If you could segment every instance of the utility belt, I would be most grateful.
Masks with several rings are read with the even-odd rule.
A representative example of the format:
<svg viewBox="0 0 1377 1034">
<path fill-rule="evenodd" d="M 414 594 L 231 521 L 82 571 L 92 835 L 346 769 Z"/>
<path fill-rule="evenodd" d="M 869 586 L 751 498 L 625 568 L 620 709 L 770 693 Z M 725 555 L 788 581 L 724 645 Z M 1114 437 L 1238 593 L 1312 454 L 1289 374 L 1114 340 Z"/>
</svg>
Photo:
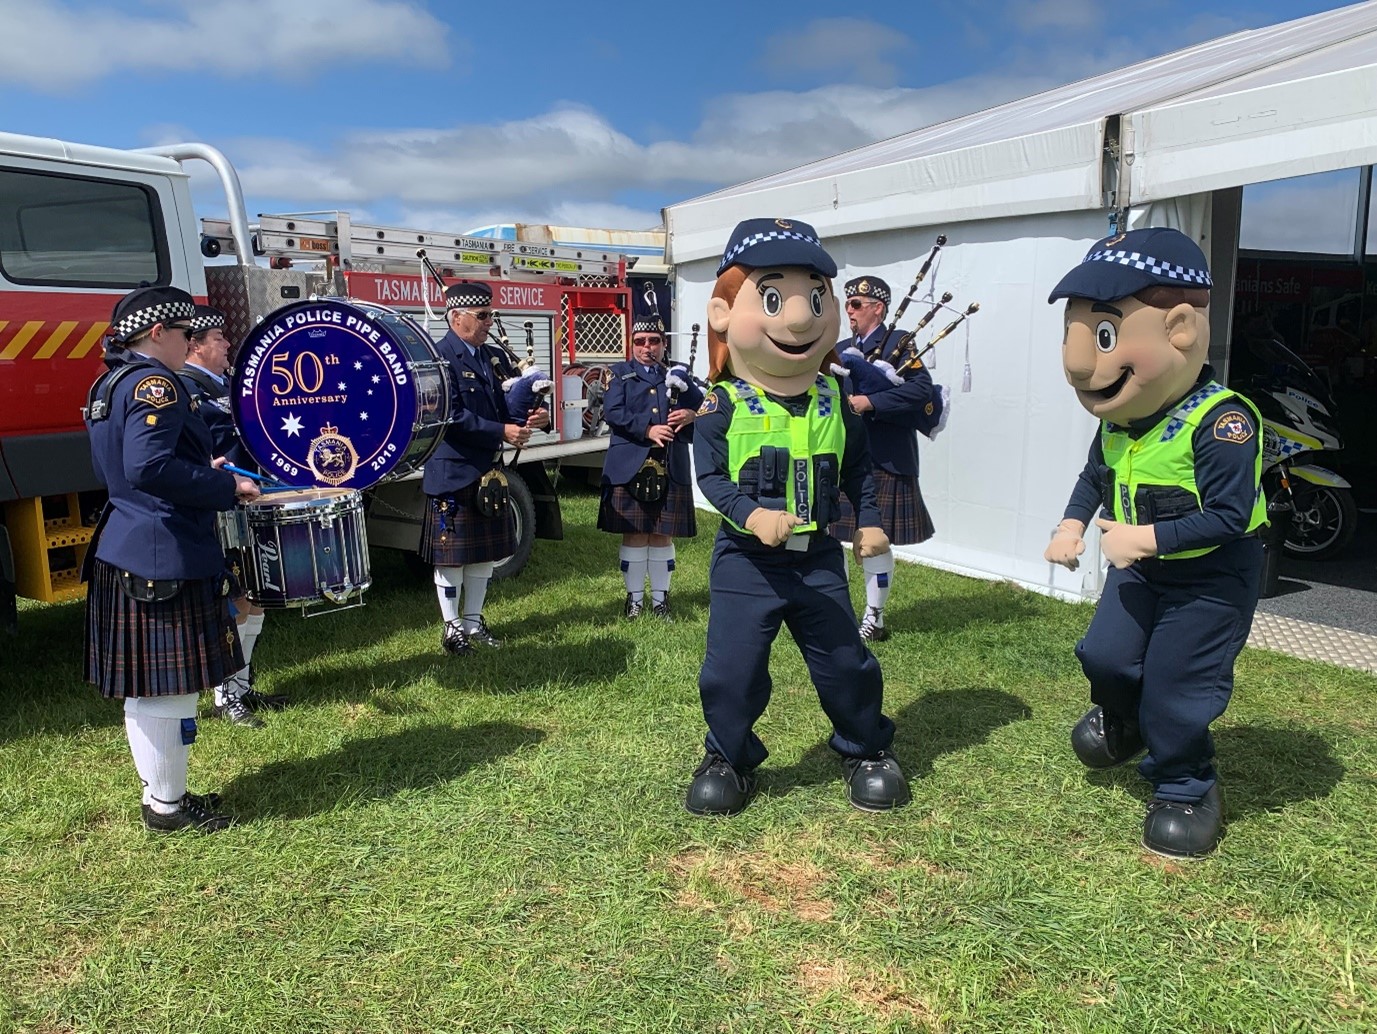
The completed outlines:
<svg viewBox="0 0 1377 1034">
<path fill-rule="evenodd" d="M 1143 525 L 1175 520 L 1201 512 L 1200 502 L 1190 491 L 1182 487 L 1166 485 L 1140 485 L 1132 497 L 1132 523 Z M 1127 485 L 1117 484 L 1111 468 L 1106 473 L 1102 502 L 1110 514 L 1116 513 L 1116 493 L 1122 492 L 1126 498 L 1118 502 L 1127 503 Z"/>
<path fill-rule="evenodd" d="M 795 461 L 786 447 L 763 446 L 757 456 L 746 460 L 739 471 L 737 483 L 743 493 L 763 507 L 784 511 L 788 510 L 791 497 L 794 503 L 793 511 L 800 519 L 804 528 L 813 527 L 823 530 L 840 515 L 839 458 L 831 454 L 820 454 Z M 794 469 L 800 464 L 812 461 L 812 498 L 808 498 L 806 487 L 806 472 Z"/>
<path fill-rule="evenodd" d="M 635 501 L 645 504 L 656 504 L 662 502 L 667 491 L 668 483 L 667 468 L 663 450 L 652 449 L 646 459 L 626 486 L 628 492 Z"/>
</svg>

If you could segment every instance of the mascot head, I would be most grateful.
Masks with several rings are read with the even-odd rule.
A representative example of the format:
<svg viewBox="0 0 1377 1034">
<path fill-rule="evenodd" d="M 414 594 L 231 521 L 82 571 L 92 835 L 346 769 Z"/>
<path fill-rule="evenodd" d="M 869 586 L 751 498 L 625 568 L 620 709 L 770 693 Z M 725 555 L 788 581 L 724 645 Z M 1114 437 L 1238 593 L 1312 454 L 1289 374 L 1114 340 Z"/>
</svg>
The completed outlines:
<svg viewBox="0 0 1377 1034">
<path fill-rule="evenodd" d="M 836 361 L 834 347 L 840 327 L 840 310 L 831 284 L 838 266 L 822 247 L 813 226 L 788 219 L 754 219 L 741 222 L 735 229 L 725 251 L 707 313 L 710 381 L 731 375 L 775 394 L 788 396 L 806 393 L 819 371 Z"/>
<path fill-rule="evenodd" d="M 1065 375 L 1083 407 L 1097 418 L 1121 425 L 1155 414 L 1188 394 L 1208 357 L 1210 276 L 1204 254 L 1192 239 L 1174 228 L 1143 228 L 1101 240 L 1093 245 L 1081 263 L 1065 275 L 1050 295 L 1048 303 L 1066 298 L 1063 360 Z"/>
</svg>

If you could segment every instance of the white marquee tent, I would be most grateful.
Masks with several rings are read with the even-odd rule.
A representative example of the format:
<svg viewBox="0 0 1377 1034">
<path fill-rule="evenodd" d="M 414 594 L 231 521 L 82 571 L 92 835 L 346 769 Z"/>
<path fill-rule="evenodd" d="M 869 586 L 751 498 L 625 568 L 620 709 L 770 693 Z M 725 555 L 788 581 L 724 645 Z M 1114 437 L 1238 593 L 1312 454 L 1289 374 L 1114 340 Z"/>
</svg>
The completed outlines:
<svg viewBox="0 0 1377 1034">
<path fill-rule="evenodd" d="M 982 311 L 938 347 L 933 376 L 954 391 L 950 423 L 934 443 L 921 442 L 923 492 L 938 528 L 937 537 L 900 555 L 971 574 L 1010 579 L 1042 591 L 1074 597 L 1095 595 L 1103 573 L 1091 557 L 1076 574 L 1046 564 L 1040 557 L 1081 466 L 1095 426 L 1068 389 L 1060 369 L 1061 309 L 1045 302 L 1052 285 L 1108 230 L 1111 211 L 1127 207 L 1131 226 L 1173 225 L 1195 236 L 1210 258 L 1216 284 L 1213 353 L 1220 358 L 1227 334 L 1243 185 L 1377 163 L 1377 0 L 1283 24 L 1236 34 L 665 208 L 667 256 L 675 271 L 678 324 L 702 319 L 723 245 L 737 221 L 766 215 L 812 222 L 841 268 L 837 283 L 863 272 L 877 274 L 903 294 L 939 232 L 950 238 L 922 289 L 925 295 L 953 291 L 955 307 L 978 300 Z M 960 391 L 966 354 L 972 371 L 970 393 Z M 906 325 L 927 308 L 915 302 Z"/>
</svg>

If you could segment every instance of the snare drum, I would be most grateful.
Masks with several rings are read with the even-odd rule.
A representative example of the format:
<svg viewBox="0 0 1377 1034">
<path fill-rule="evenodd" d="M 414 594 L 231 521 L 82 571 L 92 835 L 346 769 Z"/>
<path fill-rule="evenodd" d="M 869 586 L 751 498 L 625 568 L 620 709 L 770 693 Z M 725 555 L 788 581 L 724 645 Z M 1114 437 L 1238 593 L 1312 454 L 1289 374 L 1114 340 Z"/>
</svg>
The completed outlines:
<svg viewBox="0 0 1377 1034">
<path fill-rule="evenodd" d="M 219 514 L 219 530 L 223 547 L 240 551 L 242 561 L 240 577 L 250 602 L 265 608 L 309 608 L 316 605 L 353 603 L 371 583 L 361 492 L 355 490 L 314 488 L 266 493 L 258 499 Z"/>
</svg>

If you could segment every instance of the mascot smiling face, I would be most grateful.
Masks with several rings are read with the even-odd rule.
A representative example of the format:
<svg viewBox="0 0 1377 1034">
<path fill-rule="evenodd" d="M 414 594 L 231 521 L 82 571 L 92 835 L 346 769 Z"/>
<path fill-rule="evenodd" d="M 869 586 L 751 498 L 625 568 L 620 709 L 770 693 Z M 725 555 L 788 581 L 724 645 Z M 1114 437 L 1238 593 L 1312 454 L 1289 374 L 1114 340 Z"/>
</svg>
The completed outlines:
<svg viewBox="0 0 1377 1034">
<path fill-rule="evenodd" d="M 725 252 L 707 312 L 710 380 L 732 375 L 777 395 L 790 396 L 806 393 L 820 369 L 826 369 L 835 358 L 834 347 L 840 327 L 840 308 L 831 284 L 838 267 L 821 246 L 815 230 L 806 223 L 781 219 L 754 219 L 739 223 Z"/>
<path fill-rule="evenodd" d="M 1210 336 L 1208 312 L 1210 280 L 1205 257 L 1195 242 L 1175 229 L 1146 228 L 1095 243 L 1082 263 L 1064 277 L 1048 299 L 1067 298 L 1063 352 L 1064 373 L 1082 406 L 1095 417 L 1121 426 L 1156 413 L 1187 394 L 1207 360 Z"/>
</svg>

